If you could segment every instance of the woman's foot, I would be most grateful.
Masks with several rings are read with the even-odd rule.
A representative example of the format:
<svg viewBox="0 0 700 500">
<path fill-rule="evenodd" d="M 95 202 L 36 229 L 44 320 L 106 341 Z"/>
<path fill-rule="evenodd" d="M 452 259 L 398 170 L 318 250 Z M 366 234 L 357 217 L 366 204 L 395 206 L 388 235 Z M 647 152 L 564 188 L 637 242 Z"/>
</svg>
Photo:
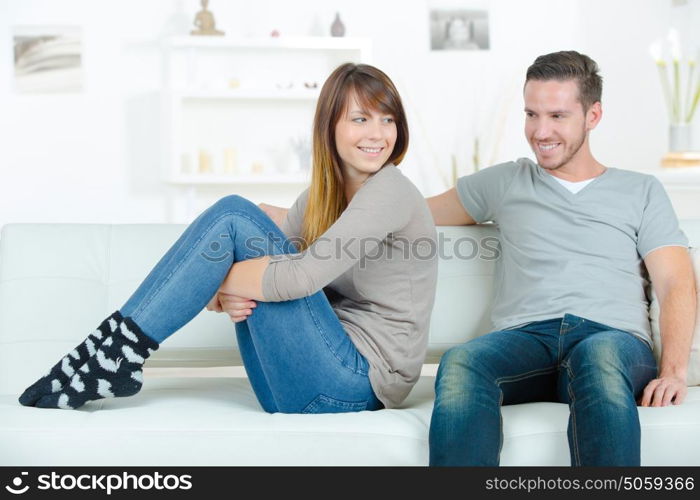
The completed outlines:
<svg viewBox="0 0 700 500">
<path fill-rule="evenodd" d="M 122 322 L 114 333 L 104 341 L 95 354 L 72 376 L 67 384 L 60 391 L 44 396 L 36 402 L 35 406 L 41 408 L 77 409 L 89 401 L 106 398 L 131 396 L 139 392 L 143 384 L 142 368 L 145 361 L 159 346 L 157 342 L 146 335 L 140 329 L 128 316 Z"/>
<path fill-rule="evenodd" d="M 95 354 L 104 340 L 115 331 L 123 319 L 119 311 L 116 311 L 106 319 L 81 343 L 77 346 L 48 371 L 48 373 L 26 389 L 19 398 L 20 405 L 33 406 L 40 398 L 62 390 L 74 373 Z"/>
</svg>

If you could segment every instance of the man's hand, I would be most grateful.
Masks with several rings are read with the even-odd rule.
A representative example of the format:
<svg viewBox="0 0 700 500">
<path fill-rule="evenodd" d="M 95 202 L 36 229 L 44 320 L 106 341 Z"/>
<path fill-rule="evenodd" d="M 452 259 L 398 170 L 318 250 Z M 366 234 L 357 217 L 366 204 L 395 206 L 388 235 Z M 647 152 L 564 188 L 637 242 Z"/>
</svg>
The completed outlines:
<svg viewBox="0 0 700 500">
<path fill-rule="evenodd" d="M 288 209 L 271 205 L 270 205 L 261 202 L 258 206 L 265 214 L 273 220 L 280 229 L 287 215 Z"/>
<path fill-rule="evenodd" d="M 674 376 L 660 376 L 662 377 L 650 381 L 644 390 L 640 405 L 657 407 L 666 406 L 670 404 L 678 405 L 682 403 L 686 396 L 687 392 L 686 381 L 680 377 Z"/>
<path fill-rule="evenodd" d="M 223 312 L 226 312 L 234 323 L 245 321 L 252 314 L 253 310 L 257 305 L 255 301 L 246 298 L 219 292 L 218 295 Z"/>
</svg>

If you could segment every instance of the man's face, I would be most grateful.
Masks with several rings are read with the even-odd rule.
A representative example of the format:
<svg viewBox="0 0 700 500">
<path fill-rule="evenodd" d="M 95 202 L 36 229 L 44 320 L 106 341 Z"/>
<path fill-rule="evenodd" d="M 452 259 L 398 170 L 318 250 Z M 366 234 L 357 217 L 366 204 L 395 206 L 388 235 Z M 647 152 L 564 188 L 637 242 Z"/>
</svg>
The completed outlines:
<svg viewBox="0 0 700 500">
<path fill-rule="evenodd" d="M 524 95 L 526 119 L 525 124 L 525 135 L 541 167 L 550 170 L 555 170 L 566 165 L 580 153 L 587 142 L 587 136 L 592 117 L 589 114 L 593 105 L 585 114 L 578 98 L 579 92 L 576 80 L 559 81 L 555 80 L 530 80 L 525 86 Z M 600 106 L 597 102 L 594 106 Z"/>
</svg>

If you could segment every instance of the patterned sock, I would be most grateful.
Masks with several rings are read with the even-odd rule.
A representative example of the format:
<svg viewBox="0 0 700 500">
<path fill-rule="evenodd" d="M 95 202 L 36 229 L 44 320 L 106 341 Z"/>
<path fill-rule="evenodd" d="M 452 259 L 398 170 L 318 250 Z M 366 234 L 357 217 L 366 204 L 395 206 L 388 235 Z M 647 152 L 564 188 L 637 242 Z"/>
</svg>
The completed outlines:
<svg viewBox="0 0 700 500">
<path fill-rule="evenodd" d="M 82 343 L 77 346 L 48 371 L 48 373 L 26 389 L 19 398 L 20 405 L 32 406 L 42 397 L 61 390 L 78 368 L 88 361 L 90 357 L 94 355 L 99 347 L 106 338 L 116 330 L 119 324 L 123 319 L 119 311 L 115 311 L 98 326 Z"/>
<path fill-rule="evenodd" d="M 75 409 L 89 401 L 113 397 L 124 397 L 131 396 L 139 392 L 143 384 L 142 368 L 145 361 L 159 346 L 157 342 L 144 334 L 132 319 L 127 317 L 120 324 L 116 332 L 106 339 L 97 351 L 71 378 L 61 391 L 45 396 L 38 400 L 35 406 L 41 408 L 52 408 Z"/>
</svg>

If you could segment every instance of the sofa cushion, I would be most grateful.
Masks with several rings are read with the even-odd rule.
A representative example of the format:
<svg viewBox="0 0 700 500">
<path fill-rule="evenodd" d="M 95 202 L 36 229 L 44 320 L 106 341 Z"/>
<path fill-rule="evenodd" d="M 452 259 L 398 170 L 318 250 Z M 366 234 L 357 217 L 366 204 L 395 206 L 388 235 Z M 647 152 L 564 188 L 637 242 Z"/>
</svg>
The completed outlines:
<svg viewBox="0 0 700 500">
<path fill-rule="evenodd" d="M 299 415 L 267 414 L 259 407 L 247 379 L 231 377 L 146 378 L 144 389 L 132 398 L 94 401 L 75 411 L 28 408 L 17 405 L 16 396 L 0 395 L 0 413 L 3 417 L 0 429 L 0 465 L 28 466 L 74 465 L 78 466 L 143 465 L 426 465 L 428 461 L 428 428 L 432 409 L 434 376 L 423 376 L 401 409 L 349 414 Z M 568 407 L 557 403 L 529 403 L 503 407 L 504 442 L 502 456 L 502 465 L 569 465 L 567 435 Z M 697 418 L 700 408 L 700 388 L 690 388 L 687 401 L 681 406 L 669 408 L 640 408 L 643 465 L 674 464 L 700 465 L 700 422 Z"/>
<path fill-rule="evenodd" d="M 688 367 L 687 382 L 688 386 L 695 386 L 700 385 L 700 314 L 697 314 L 695 324 Z M 650 316 L 652 331 L 652 337 L 654 345 L 654 353 L 658 363 L 662 350 L 659 318 L 660 320 L 660 307 L 658 299 L 652 287 L 652 299 L 649 312 Z M 697 299 L 697 304 L 700 305 L 700 247 L 695 247 L 689 249 L 694 271 L 696 285 Z"/>
</svg>

